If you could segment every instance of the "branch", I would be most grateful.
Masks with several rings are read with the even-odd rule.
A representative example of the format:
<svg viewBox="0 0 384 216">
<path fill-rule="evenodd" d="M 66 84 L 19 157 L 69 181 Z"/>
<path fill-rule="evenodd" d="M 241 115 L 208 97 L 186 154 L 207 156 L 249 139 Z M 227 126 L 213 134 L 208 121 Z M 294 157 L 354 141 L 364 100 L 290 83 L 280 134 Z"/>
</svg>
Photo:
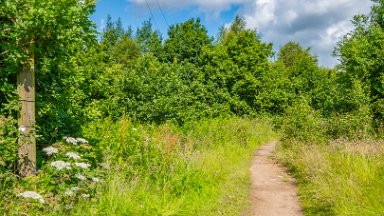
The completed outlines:
<svg viewBox="0 0 384 216">
<path fill-rule="evenodd" d="M 24 47 L 25 49 L 25 46 L 34 44 L 35 42 L 35 41 L 33 38 L 31 41 L 21 44 L 21 46 L 17 45 L 20 47 Z M 9 54 L 9 50 L 4 50 L 6 51 L 0 52 L 0 57 L 1 57 L 7 54 L 8 52 Z"/>
</svg>

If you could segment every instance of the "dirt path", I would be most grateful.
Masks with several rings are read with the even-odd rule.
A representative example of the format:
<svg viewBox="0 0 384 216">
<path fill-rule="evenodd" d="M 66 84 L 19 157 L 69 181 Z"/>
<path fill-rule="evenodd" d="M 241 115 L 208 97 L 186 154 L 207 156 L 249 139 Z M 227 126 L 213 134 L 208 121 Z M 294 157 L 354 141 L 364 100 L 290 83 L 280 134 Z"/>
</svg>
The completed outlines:
<svg viewBox="0 0 384 216">
<path fill-rule="evenodd" d="M 273 142 L 260 148 L 257 153 L 252 162 L 251 171 L 252 186 L 251 191 L 251 199 L 252 205 L 250 210 L 244 215 L 269 216 L 299 216 L 303 215 L 301 210 L 296 192 L 296 188 L 293 179 L 286 173 L 284 169 L 275 162 L 271 157 L 277 143 Z"/>
</svg>

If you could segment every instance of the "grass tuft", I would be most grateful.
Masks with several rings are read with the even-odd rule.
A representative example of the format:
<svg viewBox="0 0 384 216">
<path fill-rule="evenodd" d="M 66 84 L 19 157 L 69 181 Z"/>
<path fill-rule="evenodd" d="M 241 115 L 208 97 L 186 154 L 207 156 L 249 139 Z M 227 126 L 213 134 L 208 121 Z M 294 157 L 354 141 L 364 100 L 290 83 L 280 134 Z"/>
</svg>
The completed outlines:
<svg viewBox="0 0 384 216">
<path fill-rule="evenodd" d="M 384 142 L 371 140 L 359 141 L 336 140 L 327 145 L 314 145 L 298 143 L 286 143 L 280 146 L 278 153 L 278 157 L 283 163 L 287 165 L 298 181 L 299 193 L 303 209 L 306 215 L 384 215 L 384 199 L 381 198 L 384 193 L 384 188 L 383 184 L 384 178 Z"/>
</svg>

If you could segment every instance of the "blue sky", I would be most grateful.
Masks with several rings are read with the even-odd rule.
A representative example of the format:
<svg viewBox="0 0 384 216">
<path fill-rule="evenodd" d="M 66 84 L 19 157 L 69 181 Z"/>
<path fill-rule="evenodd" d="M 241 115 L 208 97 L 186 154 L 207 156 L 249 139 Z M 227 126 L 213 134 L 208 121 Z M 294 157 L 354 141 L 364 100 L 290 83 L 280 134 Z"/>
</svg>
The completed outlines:
<svg viewBox="0 0 384 216">
<path fill-rule="evenodd" d="M 152 14 L 151 13 L 146 3 L 144 4 L 137 4 L 133 2 L 121 0 L 98 0 L 96 7 L 96 11 L 91 18 L 96 23 L 100 32 L 105 25 L 105 21 L 109 13 L 114 20 L 121 18 L 125 27 L 131 25 L 135 29 L 141 25 L 143 21 L 151 19 L 152 20 L 153 28 L 160 30 L 165 38 L 167 34 L 168 25 L 170 25 L 183 22 L 191 18 L 195 18 L 199 17 L 204 25 L 208 30 L 208 34 L 211 36 L 216 36 L 220 27 L 231 22 L 233 20 L 239 9 L 239 5 L 233 5 L 229 8 L 222 11 L 218 14 L 210 14 L 209 12 L 203 11 L 196 5 L 190 5 L 186 7 L 175 8 L 171 8 L 164 6 L 162 6 L 161 1 L 148 1 Z"/>
<path fill-rule="evenodd" d="M 120 17 L 125 27 L 130 25 L 135 29 L 142 24 L 144 20 L 152 19 L 153 27 L 161 32 L 166 38 L 168 26 L 177 23 L 183 22 L 191 18 L 199 17 L 208 30 L 209 36 L 216 36 L 220 27 L 228 25 L 234 18 L 238 14 L 246 20 L 248 29 L 257 29 L 262 36 L 262 40 L 266 42 L 272 42 L 276 51 L 277 49 L 288 41 L 296 41 L 300 43 L 305 47 L 311 47 L 311 51 L 314 55 L 318 56 L 320 65 L 329 67 L 333 67 L 337 63 L 337 59 L 331 56 L 333 50 L 337 41 L 345 34 L 353 29 L 351 22 L 353 15 L 362 13 L 367 14 L 372 3 L 368 0 L 98 0 L 96 7 L 96 12 L 92 15 L 92 19 L 97 25 L 100 32 L 104 26 L 108 13 L 115 20 Z M 152 17 L 148 5 L 153 13 Z"/>
</svg>

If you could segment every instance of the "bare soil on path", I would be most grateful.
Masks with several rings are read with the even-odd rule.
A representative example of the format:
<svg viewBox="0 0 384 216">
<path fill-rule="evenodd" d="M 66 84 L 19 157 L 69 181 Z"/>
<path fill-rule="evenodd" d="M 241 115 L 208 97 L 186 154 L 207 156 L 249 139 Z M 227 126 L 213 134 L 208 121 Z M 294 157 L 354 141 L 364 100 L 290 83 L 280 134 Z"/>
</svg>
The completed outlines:
<svg viewBox="0 0 384 216">
<path fill-rule="evenodd" d="M 261 147 L 253 159 L 251 168 L 251 177 L 252 181 L 251 194 L 251 208 L 242 215 L 250 216 L 252 215 L 259 216 L 299 216 L 303 215 L 298 199 L 294 180 L 288 175 L 284 168 L 279 165 L 272 157 L 277 142 L 271 142 L 271 143 Z"/>
</svg>

